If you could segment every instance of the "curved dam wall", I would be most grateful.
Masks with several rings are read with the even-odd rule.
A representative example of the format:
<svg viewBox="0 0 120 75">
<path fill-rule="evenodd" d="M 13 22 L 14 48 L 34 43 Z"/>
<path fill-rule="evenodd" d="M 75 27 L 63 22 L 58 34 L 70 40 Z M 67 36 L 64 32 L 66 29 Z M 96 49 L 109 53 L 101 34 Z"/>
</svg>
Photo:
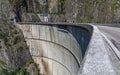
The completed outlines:
<svg viewBox="0 0 120 75">
<path fill-rule="evenodd" d="M 18 27 L 22 30 L 28 46 L 29 46 L 30 52 L 33 58 L 38 65 L 39 63 L 40 72 L 41 74 L 50 75 L 77 75 L 80 67 L 80 64 L 84 55 L 88 44 L 91 36 L 92 34 L 92 27 L 85 25 L 84 27 L 84 24 L 79 26 L 80 25 L 74 25 L 74 26 L 66 24 L 17 24 Z"/>
<path fill-rule="evenodd" d="M 84 27 L 84 24 L 83 25 L 83 26 L 82 26 L 78 24 L 77 26 L 73 25 L 72 26 L 66 25 L 62 26 L 64 25 L 60 25 L 57 27 L 65 30 L 66 30 L 73 35 L 76 40 L 78 43 L 80 47 L 82 54 L 81 52 L 82 56 L 82 59 L 84 57 L 86 50 L 90 40 L 92 33 L 92 27 L 88 26 L 89 27 Z"/>
</svg>

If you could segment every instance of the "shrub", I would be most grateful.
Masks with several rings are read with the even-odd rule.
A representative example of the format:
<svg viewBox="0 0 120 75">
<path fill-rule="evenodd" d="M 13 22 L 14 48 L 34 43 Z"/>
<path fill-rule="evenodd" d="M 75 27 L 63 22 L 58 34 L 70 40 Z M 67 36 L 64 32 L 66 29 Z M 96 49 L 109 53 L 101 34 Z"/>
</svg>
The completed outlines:
<svg viewBox="0 0 120 75">
<path fill-rule="evenodd" d="M 1 71 L 0 69 L 0 75 L 8 75 L 8 71 L 6 69 L 2 69 Z"/>
<path fill-rule="evenodd" d="M 4 23 L 0 22 L 0 26 L 3 26 L 3 24 Z"/>
<path fill-rule="evenodd" d="M 19 75 L 29 75 L 29 74 L 26 70 L 25 68 L 21 68 L 19 72 Z"/>
<path fill-rule="evenodd" d="M 18 32 L 15 28 L 13 32 L 14 34 L 18 34 Z"/>
<path fill-rule="evenodd" d="M 23 46 L 21 46 L 17 49 L 20 51 L 22 51 L 24 49 Z"/>
<path fill-rule="evenodd" d="M 5 36 L 4 32 L 0 31 L 0 39 L 4 39 L 5 37 Z"/>
<path fill-rule="evenodd" d="M 30 64 L 35 63 L 34 60 L 29 60 L 31 61 L 27 62 L 26 66 L 27 68 Z"/>
<path fill-rule="evenodd" d="M 6 64 L 4 61 L 0 60 L 0 67 L 3 68 L 7 65 Z"/>
<path fill-rule="evenodd" d="M 14 71 L 8 72 L 8 75 L 29 75 L 29 74 L 26 69 L 27 68 L 21 67 L 23 68 L 16 68 Z"/>
</svg>

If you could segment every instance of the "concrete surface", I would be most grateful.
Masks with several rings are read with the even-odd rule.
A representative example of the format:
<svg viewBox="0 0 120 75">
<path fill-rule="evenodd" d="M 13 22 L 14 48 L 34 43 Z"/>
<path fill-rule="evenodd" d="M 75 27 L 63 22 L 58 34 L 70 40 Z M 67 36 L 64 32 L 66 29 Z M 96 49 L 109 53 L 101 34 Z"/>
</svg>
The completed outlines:
<svg viewBox="0 0 120 75">
<path fill-rule="evenodd" d="M 118 75 L 120 74 L 119 69 L 120 71 L 119 65 L 120 67 L 120 63 L 119 60 L 120 60 L 117 48 L 111 43 L 115 43 L 112 41 L 110 35 L 108 35 L 109 31 L 110 30 L 104 29 L 108 31 L 108 33 L 106 34 L 102 34 L 97 27 L 90 24 L 61 24 L 63 25 L 63 28 L 57 26 L 60 24 L 48 25 L 32 24 L 28 23 L 30 24 L 18 24 L 18 26 L 23 32 L 25 37 L 30 49 L 30 52 L 34 60 L 39 64 L 40 72 L 41 73 L 47 75 Z M 86 47 L 84 58 L 83 60 L 82 57 L 82 48 L 80 47 L 84 47 L 80 44 L 81 41 L 85 42 L 87 35 L 86 37 L 80 36 L 81 35 L 77 36 L 77 35 L 79 33 L 83 33 L 85 34 L 87 33 L 81 30 L 76 32 L 74 32 L 74 28 L 70 30 L 69 29 L 70 25 L 71 26 L 78 28 L 84 28 L 84 30 L 88 30 L 89 35 L 90 33 L 91 38 L 89 43 Z M 112 33 L 115 35 L 111 35 L 111 36 L 120 37 L 111 31 L 110 34 Z M 66 30 L 66 25 L 69 27 Z M 104 31 L 105 30 L 101 28 L 99 29 Z M 78 41 L 77 39 L 79 37 L 80 37 Z M 118 29 L 114 30 L 120 32 L 117 30 Z M 75 34 L 73 33 L 77 33 L 77 34 L 73 35 Z M 79 41 L 81 39 L 82 39 L 80 42 Z M 105 36 L 106 35 L 107 35 L 107 37 Z M 118 39 L 120 38 L 115 38 Z"/>
<path fill-rule="evenodd" d="M 119 68 L 120 64 L 120 52 L 110 40 L 102 33 L 101 34 L 104 39 L 105 46 L 107 47 L 107 52 L 111 61 L 111 65 L 112 64 L 114 69 L 116 73 L 116 75 L 119 75 L 120 73 L 120 66 Z"/>
<path fill-rule="evenodd" d="M 120 32 L 120 28 L 113 27 L 103 26 L 98 26 L 98 27 L 103 34 L 106 35 L 109 40 L 120 50 L 120 34 L 119 36 Z"/>
<path fill-rule="evenodd" d="M 105 40 L 104 42 L 106 43 L 106 47 L 108 48 L 108 54 L 114 69 L 116 73 L 116 75 L 119 75 L 120 73 L 120 66 L 119 68 L 120 64 L 120 46 L 119 42 L 120 42 L 119 40 L 120 36 L 119 37 L 120 28 L 105 26 L 98 26 L 98 27 L 100 30 L 102 35 Z"/>
<path fill-rule="evenodd" d="M 41 74 L 50 75 L 77 75 L 78 71 L 80 67 L 80 63 L 82 59 L 82 56 L 79 44 L 78 43 L 71 33 L 66 30 L 60 28 L 56 26 L 39 25 L 19 25 L 19 26 L 23 32 L 25 38 L 29 47 L 30 51 L 31 54 L 36 63 L 39 64 L 40 72 Z"/>
<path fill-rule="evenodd" d="M 97 28 L 98 27 L 93 26 L 94 28 L 93 27 L 93 32 L 92 37 L 87 50 L 86 54 L 82 63 L 79 71 L 79 75 L 116 75 L 116 73 L 114 69 L 108 54 L 108 50 L 107 52 L 108 47 L 106 47 L 103 39 L 100 32 Z"/>
</svg>

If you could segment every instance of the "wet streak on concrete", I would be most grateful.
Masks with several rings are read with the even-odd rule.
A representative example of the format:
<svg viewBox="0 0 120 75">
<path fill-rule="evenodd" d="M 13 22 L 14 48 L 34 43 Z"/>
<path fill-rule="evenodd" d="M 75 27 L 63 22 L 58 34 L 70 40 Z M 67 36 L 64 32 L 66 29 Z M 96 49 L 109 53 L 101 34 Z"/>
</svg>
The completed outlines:
<svg viewBox="0 0 120 75">
<path fill-rule="evenodd" d="M 79 60 L 78 60 L 73 52 L 67 48 L 57 43 L 50 41 L 41 39 L 29 38 L 25 38 L 28 39 L 35 40 L 47 42 L 52 43 L 64 48 L 66 50 L 73 56 L 78 64 L 79 68 L 80 67 L 80 63 Z M 45 49 L 42 49 L 41 51 L 41 55 L 40 53 L 41 56 L 33 55 L 31 56 L 39 57 L 44 56 L 43 53 L 44 55 L 44 51 L 43 50 Z M 43 47 L 39 47 L 41 48 Z"/>
<path fill-rule="evenodd" d="M 75 25 L 71 25 L 55 24 L 22 24 L 24 25 L 19 25 L 20 29 L 22 29 L 23 32 L 26 39 L 28 45 L 30 49 L 31 54 L 36 63 L 40 65 L 41 70 L 40 72 L 45 74 L 48 75 L 63 75 L 64 72 L 65 74 L 66 75 L 77 75 L 78 69 L 79 71 L 80 64 L 88 46 L 92 33 L 92 27 L 85 25 L 85 26 L 83 25 L 79 26 Z M 46 59 L 42 60 L 41 59 L 42 56 L 48 57 L 53 59 L 57 61 L 57 62 L 52 61 L 54 60 Z M 45 41 L 39 40 L 37 39 L 41 39 L 45 40 Z M 33 55 L 41 56 L 39 57 L 37 57 Z M 48 42 L 44 42 L 46 41 L 50 41 Z M 61 64 L 57 63 L 60 62 Z M 30 31 L 25 31 L 28 30 Z M 39 61 L 41 60 L 41 62 Z M 47 66 L 47 70 L 46 68 Z M 64 65 L 61 65 L 62 64 Z M 52 73 L 54 74 L 51 74 Z"/>
<path fill-rule="evenodd" d="M 120 49 L 120 43 L 116 42 L 115 40 L 111 39 L 112 43 L 114 44 L 117 49 Z"/>
<path fill-rule="evenodd" d="M 41 59 L 41 63 L 45 71 L 45 74 L 44 75 L 48 74 L 53 75 L 52 72 L 51 73 L 48 65 L 48 62 L 43 59 Z"/>
<path fill-rule="evenodd" d="M 65 30 L 66 30 L 72 34 L 76 39 L 79 44 L 81 50 L 82 56 L 83 58 L 86 51 L 88 45 L 91 37 L 91 35 L 89 31 L 87 29 L 78 27 L 69 26 L 65 26 L 61 25 L 63 26 L 59 26 L 57 27 Z M 65 31 L 64 30 L 64 32 L 65 32 Z"/>
</svg>

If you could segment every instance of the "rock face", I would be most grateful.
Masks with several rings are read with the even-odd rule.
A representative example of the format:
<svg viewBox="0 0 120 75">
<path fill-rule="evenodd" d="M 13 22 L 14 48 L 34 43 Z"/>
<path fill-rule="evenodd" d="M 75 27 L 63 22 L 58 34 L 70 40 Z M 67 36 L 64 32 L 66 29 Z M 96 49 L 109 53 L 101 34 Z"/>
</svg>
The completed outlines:
<svg viewBox="0 0 120 75">
<path fill-rule="evenodd" d="M 16 27 L 15 26 L 15 25 L 6 22 L 10 21 L 10 19 L 13 19 L 15 17 L 11 7 L 8 0 L 1 0 L 0 3 L 0 61 L 4 62 L 5 65 L 4 66 L 5 69 L 10 70 L 11 70 L 11 71 L 16 69 L 18 66 L 18 68 L 24 66 L 28 61 L 32 59 L 29 53 L 29 50 L 25 42 L 24 37 L 22 34 L 22 32 Z"/>
<path fill-rule="evenodd" d="M 27 67 L 28 69 L 30 65 L 28 66 L 27 64 L 32 64 L 29 62 L 33 61 L 33 60 L 30 54 L 29 49 L 27 46 L 27 45 L 21 30 L 18 28 L 12 23 L 11 24 L 11 20 L 15 18 L 15 14 L 14 14 L 12 6 L 10 5 L 8 0 L 1 0 L 0 3 L 0 75 L 25 75 L 23 74 L 28 75 L 30 74 L 31 75 L 30 71 L 28 74 L 27 69 Z M 33 65 L 34 68 L 38 69 L 37 67 Z M 34 64 L 34 63 L 35 62 L 31 63 Z M 33 70 L 28 70 L 31 71 Z M 37 75 L 36 73 L 35 75 Z"/>
<path fill-rule="evenodd" d="M 53 14 L 50 14 L 50 20 L 48 21 L 55 22 L 71 22 L 69 23 L 73 22 L 77 22 L 78 8 L 78 1 L 76 0 L 63 0 L 63 2 L 60 1 L 62 0 L 58 0 L 58 4 L 60 5 L 57 5 L 57 8 L 58 9 L 57 13 Z M 52 7 L 51 6 L 48 8 L 55 8 L 56 6 Z M 53 10 L 53 12 L 54 12 L 54 11 Z"/>
<path fill-rule="evenodd" d="M 12 5 L 10 5 L 8 0 L 1 0 L 0 3 L 0 20 L 4 20 L 11 21 L 9 20 L 14 19 L 15 15 L 11 6 Z"/>
<path fill-rule="evenodd" d="M 17 68 L 18 66 L 18 68 L 23 66 L 27 64 L 26 63 L 30 60 L 32 60 L 31 55 L 30 57 L 29 49 L 26 44 L 23 36 L 22 33 L 18 28 L 11 24 L 3 24 L 5 23 L 1 24 L 0 29 L 0 60 L 6 63 L 6 64 L 5 68 L 9 70 L 13 70 Z"/>
<path fill-rule="evenodd" d="M 23 2 L 18 2 L 18 4 L 22 4 L 20 8 L 22 9 L 17 11 L 21 12 L 20 15 L 21 16 L 23 16 L 23 13 L 30 13 L 37 14 L 46 13 L 50 15 L 49 22 L 82 22 L 86 23 L 84 22 L 91 23 L 89 22 L 100 23 L 119 23 L 120 16 L 119 15 L 120 10 L 119 5 L 120 7 L 120 1 L 118 0 L 111 0 L 107 1 L 103 0 L 102 1 L 98 0 L 89 0 L 91 1 L 85 0 L 23 0 Z M 29 18 L 30 18 L 30 22 L 32 17 L 29 17 L 28 19 L 28 17 L 24 15 L 24 17 L 18 17 L 21 18 L 21 21 L 27 21 L 23 19 L 25 16 L 28 20 L 29 22 Z M 37 21 L 41 21 L 39 19 L 39 17 Z"/>
<path fill-rule="evenodd" d="M 15 14 L 14 13 L 16 12 L 13 12 L 14 9 L 10 4 L 8 0 L 1 0 L 0 3 L 0 75 L 34 75 L 32 74 L 37 75 L 40 73 L 38 73 L 38 69 L 33 60 L 29 51 L 29 48 L 28 48 L 25 40 L 21 30 L 14 25 L 14 24 L 10 22 L 15 18 Z M 31 67 L 33 67 L 33 69 L 28 69 Z M 31 72 L 32 72 L 34 73 L 31 74 Z M 32 60 L 32 64 L 31 62 Z"/>
<path fill-rule="evenodd" d="M 9 74 L 15 75 L 20 74 L 18 75 L 23 75 L 23 72 L 26 75 L 38 75 L 39 73 L 38 74 L 38 69 L 33 60 L 29 51 L 29 49 L 27 45 L 21 30 L 15 26 L 15 25 L 11 23 L 11 24 L 0 22 L 0 75 L 4 75 L 2 74 L 8 75 L 6 74 L 10 75 Z"/>
</svg>

